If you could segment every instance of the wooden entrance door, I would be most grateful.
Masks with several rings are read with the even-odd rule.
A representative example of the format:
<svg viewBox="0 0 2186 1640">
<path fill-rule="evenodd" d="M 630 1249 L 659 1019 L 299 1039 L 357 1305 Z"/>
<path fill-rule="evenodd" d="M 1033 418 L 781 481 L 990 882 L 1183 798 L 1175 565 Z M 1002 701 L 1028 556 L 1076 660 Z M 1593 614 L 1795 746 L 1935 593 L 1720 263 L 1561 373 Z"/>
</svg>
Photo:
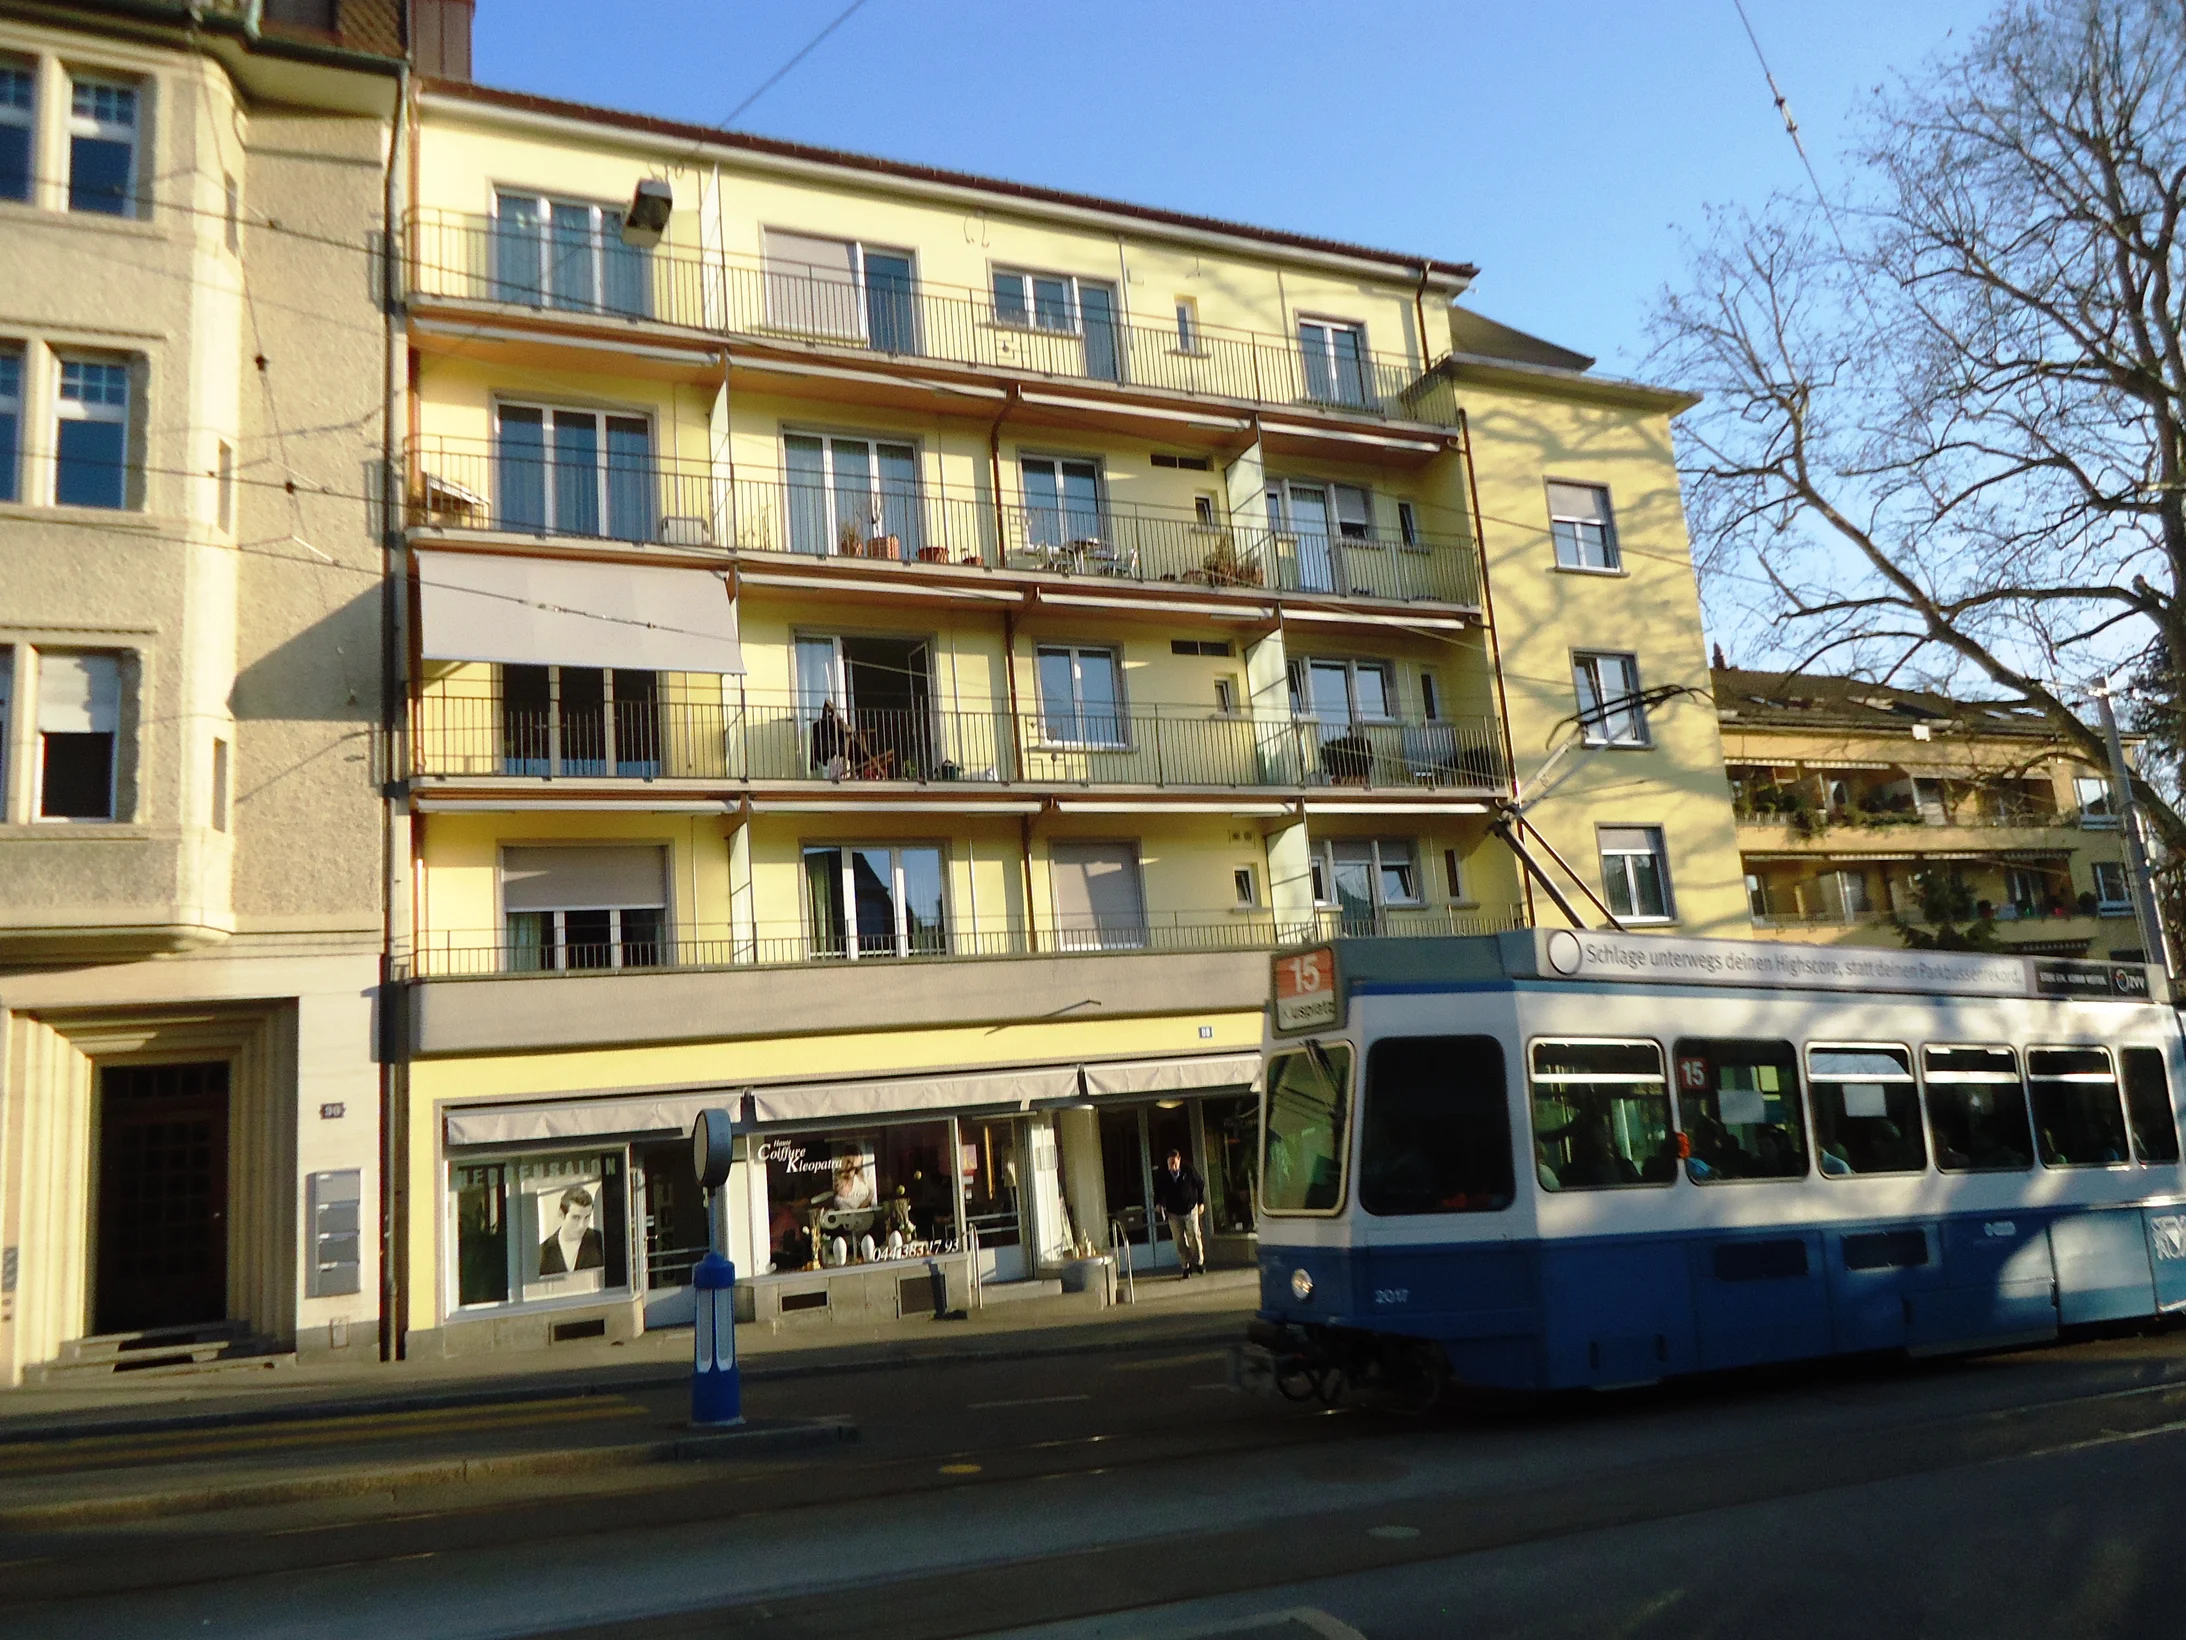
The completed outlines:
<svg viewBox="0 0 2186 1640">
<path fill-rule="evenodd" d="M 229 1067 L 225 1062 L 141 1067 L 102 1067 L 99 1073 L 99 1135 L 94 1332 L 104 1334 L 221 1320 L 226 1318 Z"/>
</svg>

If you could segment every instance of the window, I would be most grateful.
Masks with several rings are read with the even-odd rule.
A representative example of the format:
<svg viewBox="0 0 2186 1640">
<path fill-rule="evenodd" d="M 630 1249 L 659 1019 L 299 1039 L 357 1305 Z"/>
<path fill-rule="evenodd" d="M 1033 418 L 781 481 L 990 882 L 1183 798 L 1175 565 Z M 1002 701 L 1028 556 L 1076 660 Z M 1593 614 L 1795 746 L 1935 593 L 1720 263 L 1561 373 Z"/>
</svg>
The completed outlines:
<svg viewBox="0 0 2186 1640">
<path fill-rule="evenodd" d="M 2125 1095 L 2135 1152 L 2142 1164 L 2176 1164 L 2181 1157 L 2179 1131 L 2161 1049 L 2130 1047 L 2121 1050 Z"/>
<path fill-rule="evenodd" d="M 16 652 L 11 646 L 0 645 L 0 822 L 10 818 L 10 750 L 13 744 L 13 695 Z"/>
<path fill-rule="evenodd" d="M 1043 739 L 1050 744 L 1120 747 L 1127 744 L 1127 721 L 1121 712 L 1120 660 L 1113 649 L 1041 646 L 1037 652 Z"/>
<path fill-rule="evenodd" d="M 499 191 L 493 224 L 495 300 L 529 306 L 647 318 L 652 311 L 650 253 L 621 241 L 622 215 L 617 207 Z"/>
<path fill-rule="evenodd" d="M 1820 1170 L 1825 1176 L 1922 1171 L 1926 1164 L 1925 1142 L 1909 1055 L 1904 1048 L 1861 1046 L 1809 1046 L 1808 1061 Z"/>
<path fill-rule="evenodd" d="M 2092 865 L 2099 915 L 2131 915 L 2132 901 L 2126 869 L 2122 862 L 2096 860 Z"/>
<path fill-rule="evenodd" d="M 1151 454 L 1150 463 L 1154 468 L 1161 469 L 1207 472 L 1211 471 L 1211 463 L 1208 457 L 1200 455 L 1191 455 L 1157 451 Z"/>
<path fill-rule="evenodd" d="M 1360 1206 L 1378 1216 L 1500 1211 L 1512 1205 L 1515 1189 L 1506 1075 L 1501 1047 L 1492 1036 L 1451 1036 L 1424 1038 L 1383 1038 L 1369 1049 L 1361 1109 Z"/>
<path fill-rule="evenodd" d="M 1373 545 L 1371 498 L 1367 490 L 1351 485 L 1285 481 L 1269 485 L 1265 493 L 1271 524 L 1278 535 L 1287 538 L 1287 550 L 1295 553 L 1298 586 L 1307 591 L 1339 591 L 1337 577 L 1340 553 Z"/>
<path fill-rule="evenodd" d="M 1384 912 L 1393 907 L 1415 906 L 1421 903 L 1416 844 L 1410 839 L 1318 840 L 1310 847 L 1312 885 L 1316 904 L 1337 907 L 1344 934 L 1373 934 L 1385 928 Z"/>
<path fill-rule="evenodd" d="M 1172 653 L 1176 655 L 1218 658 L 1230 658 L 1234 653 L 1234 644 L 1224 640 L 1186 639 L 1171 639 Z"/>
<path fill-rule="evenodd" d="M 1217 525 L 1217 511 L 1215 497 L 1204 494 L 1193 496 L 1194 526 L 1201 529 L 1214 529 Z"/>
<path fill-rule="evenodd" d="M 1419 676 L 1422 716 L 1427 722 L 1439 722 L 1442 716 L 1438 679 L 1434 673 L 1422 670 Z"/>
<path fill-rule="evenodd" d="M 763 1168 L 769 1246 L 759 1254 L 764 1269 L 782 1273 L 875 1262 L 922 1259 L 960 1246 L 948 1123 L 924 1122 L 820 1133 L 772 1133 L 754 1139 L 753 1160 Z M 996 1210 L 997 1185 L 1006 1201 L 1012 1191 L 1014 1167 L 1005 1160 L 1002 1179 L 995 1178 L 994 1151 L 1015 1138 L 1009 1126 L 965 1123 L 960 1157 L 969 1208 L 975 1200 L 1014 1231 L 1018 1216 Z M 926 1283 L 926 1265 L 898 1265 L 904 1279 Z M 982 1245 L 996 1245 L 983 1233 Z"/>
<path fill-rule="evenodd" d="M 37 815 L 44 820 L 105 821 L 115 819 L 120 679 L 119 657 L 109 654 L 76 654 L 48 651 L 39 656 L 37 705 L 39 744 Z"/>
<path fill-rule="evenodd" d="M 497 408 L 496 464 L 501 522 L 505 528 L 646 542 L 657 537 L 650 421 L 642 417 L 501 403 Z"/>
<path fill-rule="evenodd" d="M 1235 905 L 1240 908 L 1257 908 L 1259 899 L 1255 874 L 1251 867 L 1233 868 L 1233 889 Z"/>
<path fill-rule="evenodd" d="M 212 830 L 225 833 L 229 829 L 230 744 L 225 738 L 215 738 L 212 743 L 209 817 Z"/>
<path fill-rule="evenodd" d="M 1922 1066 L 1928 1116 L 1935 1140 L 1937 1165 L 1944 1172 L 2025 1171 L 2033 1165 L 2033 1147 L 2025 1097 L 2015 1054 L 2009 1047 L 1925 1047 Z"/>
<path fill-rule="evenodd" d="M 933 709 L 931 643 L 923 638 L 798 634 L 794 639 L 797 718 L 805 747 L 799 762 L 782 767 L 782 777 L 840 780 L 927 778 L 949 761 L 951 743 Z M 953 745 L 958 756 L 992 758 L 992 744 L 959 738 Z"/>
<path fill-rule="evenodd" d="M 20 347 L 0 346 L 0 502 L 13 502 L 20 498 L 20 464 L 24 355 Z"/>
<path fill-rule="evenodd" d="M 891 354 L 914 355 L 920 352 L 914 259 L 910 251 L 877 247 L 857 242 L 768 228 L 764 235 L 767 319 L 770 324 L 794 332 L 865 345 Z"/>
<path fill-rule="evenodd" d="M 1298 337 L 1304 371 L 1305 398 L 1316 403 L 1349 407 L 1372 407 L 1367 381 L 1363 329 L 1356 324 L 1330 320 L 1301 319 L 1298 324 Z"/>
<path fill-rule="evenodd" d="M 1531 1097 L 1537 1176 L 1542 1188 L 1551 1191 L 1671 1184 L 1676 1174 L 1676 1156 L 1661 1049 L 1653 1041 L 1543 1041 L 1533 1044 Z"/>
<path fill-rule="evenodd" d="M 241 208 L 240 186 L 233 174 L 224 174 L 224 236 L 226 247 L 231 254 L 240 254 Z"/>
<path fill-rule="evenodd" d="M 1444 857 L 1447 897 L 1452 903 L 1462 903 L 1467 899 L 1460 855 L 1456 849 L 1445 849 Z"/>
<path fill-rule="evenodd" d="M 0 59 L 0 199 L 28 202 L 31 192 L 34 115 L 34 72 L 31 66 L 16 60 Z"/>
<path fill-rule="evenodd" d="M 2027 1055 L 2028 1085 L 2040 1157 L 2046 1168 L 2117 1165 L 2129 1161 L 2127 1134 L 2118 1085 L 2107 1050 L 2097 1047 L 2029 1048 Z"/>
<path fill-rule="evenodd" d="M 1833 918 L 1849 923 L 1874 911 L 1869 878 L 1864 869 L 1849 868 L 1823 871 L 1816 880 L 1824 911 Z"/>
<path fill-rule="evenodd" d="M 121 216 L 134 214 L 139 92 L 131 85 L 79 77 L 73 80 L 70 131 L 69 209 Z"/>
<path fill-rule="evenodd" d="M 1343 1043 L 1308 1042 L 1303 1049 L 1275 1055 L 1268 1065 L 1262 1167 L 1262 1204 L 1269 1214 L 1333 1214 L 1342 1208 L 1352 1050 Z"/>
<path fill-rule="evenodd" d="M 945 953 L 948 948 L 943 903 L 943 854 L 936 846 L 806 845 L 803 857 L 813 955 L 855 960 Z"/>
<path fill-rule="evenodd" d="M 1214 680 L 1215 703 L 1217 711 L 1224 715 L 1235 715 L 1239 709 L 1238 685 L 1235 676 L 1223 675 Z"/>
<path fill-rule="evenodd" d="M 232 532 L 234 528 L 235 475 L 234 451 L 231 445 L 224 440 L 217 442 L 215 475 L 216 485 L 216 525 L 222 532 Z"/>
<path fill-rule="evenodd" d="M 123 363 L 64 357 L 56 415 L 57 470 L 55 500 L 60 505 L 121 509 L 127 505 L 130 396 L 129 367 Z"/>
<path fill-rule="evenodd" d="M 575 1297 L 628 1287 L 626 1170 L 622 1151 L 510 1157 L 482 1163 L 459 1163 L 451 1168 L 450 1205 L 455 1221 L 457 1303 L 466 1306 Z"/>
<path fill-rule="evenodd" d="M 1629 654 L 1583 653 L 1574 656 L 1574 673 L 1582 738 L 1587 745 L 1641 747 L 1650 744 L 1635 657 Z"/>
<path fill-rule="evenodd" d="M 650 671 L 510 664 L 500 668 L 502 772 L 515 776 L 656 778 L 661 773 L 661 708 L 659 675 Z"/>
<path fill-rule="evenodd" d="M 1808 1172 L 1806 1134 L 1794 1048 L 1789 1042 L 1729 1039 L 1680 1039 L 1674 1047 L 1678 1076 L 1678 1105 L 1690 1148 L 1685 1170 L 1696 1183 L 1804 1177 Z"/>
<path fill-rule="evenodd" d="M 1622 920 L 1669 920 L 1674 914 L 1662 828 L 1650 826 L 1601 826 L 1597 831 L 1606 899 L 1611 911 Z"/>
<path fill-rule="evenodd" d="M 1420 537 L 1415 508 L 1411 500 L 1400 500 L 1396 503 L 1400 538 L 1403 545 L 1408 548 L 1419 549 L 1422 544 Z"/>
<path fill-rule="evenodd" d="M 916 559 L 923 546 L 918 453 L 911 444 L 851 437 L 784 434 L 783 443 L 787 477 L 791 550 L 808 554 Z"/>
<path fill-rule="evenodd" d="M 1050 844 L 1050 867 L 1059 943 L 1066 950 L 1143 949 L 1148 939 L 1136 846 L 1125 842 L 1057 842 Z"/>
<path fill-rule="evenodd" d="M 997 268 L 992 275 L 994 321 L 1001 326 L 1055 335 L 1083 337 L 1082 368 L 1072 371 L 1096 379 L 1120 381 L 1123 375 L 1114 285 L 1068 276 Z"/>
<path fill-rule="evenodd" d="M 500 864 L 510 969 L 517 971 L 618 969 L 658 966 L 664 959 L 666 857 L 661 847 L 504 847 Z"/>
<path fill-rule="evenodd" d="M 1100 465 L 1092 460 L 1025 456 L 1020 462 L 1025 504 L 1026 545 L 1036 548 L 1058 548 L 1081 542 L 1099 541 L 1104 535 Z"/>
<path fill-rule="evenodd" d="M 1201 349 L 1197 303 L 1194 297 L 1178 297 L 1175 303 L 1177 350 L 1184 353 L 1196 353 Z"/>
<path fill-rule="evenodd" d="M 2082 826 L 2090 829 L 2114 828 L 2117 824 L 2111 784 L 2107 778 L 2096 776 L 2079 776 L 2074 779 L 2075 796 Z"/>
<path fill-rule="evenodd" d="M 1611 520 L 1609 494 L 1606 488 L 1550 481 L 1546 488 L 1557 567 L 1614 572 L 1621 569 L 1621 558 Z"/>
</svg>

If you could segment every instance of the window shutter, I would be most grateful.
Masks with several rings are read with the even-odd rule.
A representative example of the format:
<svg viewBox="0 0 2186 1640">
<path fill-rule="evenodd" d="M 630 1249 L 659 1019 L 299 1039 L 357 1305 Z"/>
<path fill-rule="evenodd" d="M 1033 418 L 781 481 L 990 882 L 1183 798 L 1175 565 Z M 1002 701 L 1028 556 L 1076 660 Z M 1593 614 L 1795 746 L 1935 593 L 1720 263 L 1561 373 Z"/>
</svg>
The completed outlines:
<svg viewBox="0 0 2186 1640">
<path fill-rule="evenodd" d="M 612 908 L 665 908 L 665 850 L 656 846 L 624 847 L 504 847 L 501 864 L 504 908 L 509 912 Z"/>
<path fill-rule="evenodd" d="M 1553 517 L 1607 525 L 1606 492 L 1596 487 L 1552 482 L 1547 485 L 1550 512 Z"/>
</svg>

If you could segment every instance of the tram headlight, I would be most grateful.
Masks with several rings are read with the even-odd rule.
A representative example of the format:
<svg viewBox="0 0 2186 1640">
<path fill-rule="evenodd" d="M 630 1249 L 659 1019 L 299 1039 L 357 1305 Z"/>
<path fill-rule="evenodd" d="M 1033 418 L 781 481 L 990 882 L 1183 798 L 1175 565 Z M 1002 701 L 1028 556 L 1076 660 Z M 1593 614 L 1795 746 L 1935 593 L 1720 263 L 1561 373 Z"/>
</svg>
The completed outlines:
<svg viewBox="0 0 2186 1640">
<path fill-rule="evenodd" d="M 1294 1299 L 1302 1304 L 1311 1300 L 1314 1289 L 1314 1282 L 1308 1271 L 1303 1268 L 1293 1270 L 1289 1283 Z"/>
</svg>

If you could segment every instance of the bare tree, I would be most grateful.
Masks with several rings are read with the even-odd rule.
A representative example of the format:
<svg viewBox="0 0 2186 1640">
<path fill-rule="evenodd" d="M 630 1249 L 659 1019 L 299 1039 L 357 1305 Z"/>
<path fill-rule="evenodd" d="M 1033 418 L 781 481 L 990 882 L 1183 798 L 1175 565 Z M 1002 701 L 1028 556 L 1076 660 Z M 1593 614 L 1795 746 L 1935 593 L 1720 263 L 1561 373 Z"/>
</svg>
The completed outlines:
<svg viewBox="0 0 2186 1640">
<path fill-rule="evenodd" d="M 1862 664 L 1884 676 L 1981 677 L 2045 713 L 2060 740 L 2099 764 L 2105 747 L 2069 703 L 2074 685 L 2121 664 L 2136 665 L 2167 728 L 2186 702 L 2175 660 L 2186 664 L 2186 24 L 2186 0 L 2013 0 L 1966 49 L 1877 98 L 1850 197 L 1831 207 L 1779 197 L 1762 210 L 1713 213 L 1685 288 L 1666 294 L 1657 314 L 1655 370 L 1708 396 L 1679 426 L 1704 583 L 1713 614 L 1759 615 L 1787 667 Z M 2186 815 L 2168 793 L 2137 779 L 2136 796 L 2172 857 L 2186 856 Z"/>
</svg>

